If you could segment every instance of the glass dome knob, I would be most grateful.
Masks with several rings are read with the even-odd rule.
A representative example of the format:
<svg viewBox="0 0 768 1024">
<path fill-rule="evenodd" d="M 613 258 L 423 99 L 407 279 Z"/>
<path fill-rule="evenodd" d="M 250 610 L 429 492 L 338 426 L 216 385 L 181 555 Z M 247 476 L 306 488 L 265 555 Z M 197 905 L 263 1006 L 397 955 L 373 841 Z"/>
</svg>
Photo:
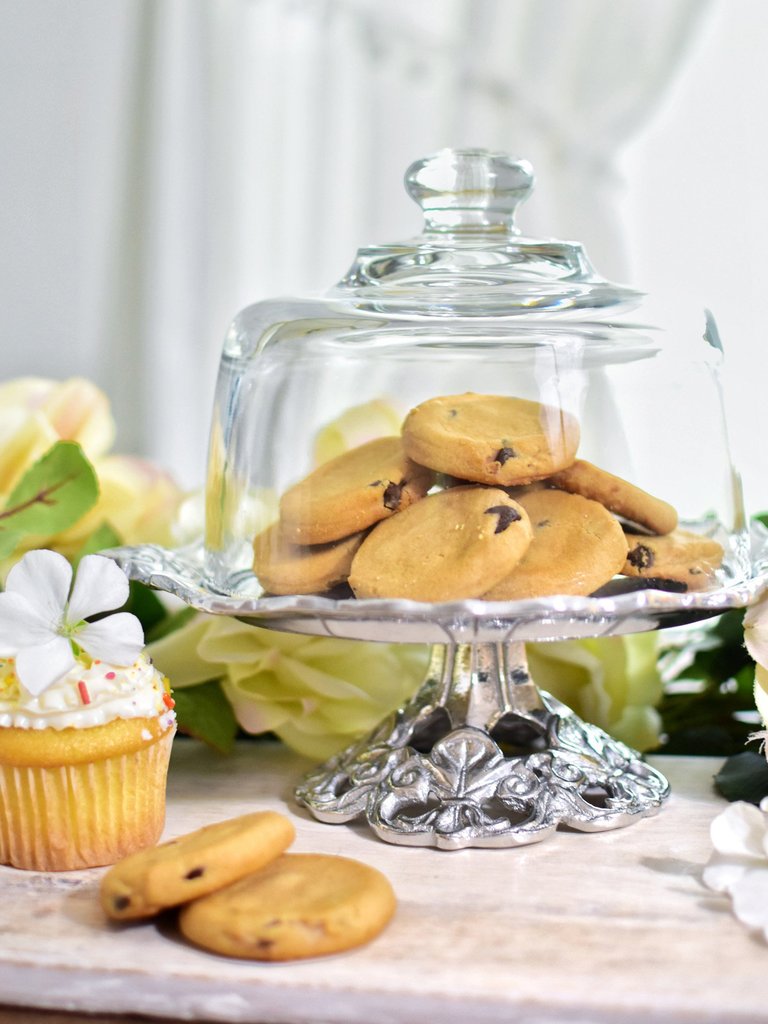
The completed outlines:
<svg viewBox="0 0 768 1024">
<path fill-rule="evenodd" d="M 409 194 L 422 208 L 425 218 L 425 230 L 429 232 L 496 231 L 518 235 L 514 222 L 515 208 L 527 198 L 533 188 L 534 176 L 532 166 L 525 160 L 514 160 L 505 154 L 478 149 L 467 150 L 445 149 L 431 156 L 415 161 L 405 172 L 405 185 Z"/>
</svg>

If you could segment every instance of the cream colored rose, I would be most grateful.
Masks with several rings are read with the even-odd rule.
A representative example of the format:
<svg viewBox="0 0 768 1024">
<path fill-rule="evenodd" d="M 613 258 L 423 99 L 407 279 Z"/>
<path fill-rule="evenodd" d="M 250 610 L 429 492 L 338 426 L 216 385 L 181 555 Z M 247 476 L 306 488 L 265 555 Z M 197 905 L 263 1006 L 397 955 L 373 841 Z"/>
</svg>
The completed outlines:
<svg viewBox="0 0 768 1024">
<path fill-rule="evenodd" d="M 768 728 L 768 670 L 758 663 L 755 668 L 754 697 L 757 709 L 764 725 Z"/>
<path fill-rule="evenodd" d="M 183 496 L 176 484 L 168 474 L 148 461 L 133 456 L 109 455 L 93 461 L 99 484 L 98 503 L 70 529 L 51 538 L 54 548 L 65 554 L 74 554 L 91 534 L 103 523 L 108 523 L 116 532 L 124 544 L 154 543 L 166 546 L 172 546 L 174 521 Z"/>
<path fill-rule="evenodd" d="M 426 673 L 428 647 L 377 643 L 299 636 L 247 625 L 236 620 L 199 614 L 184 627 L 147 647 L 157 667 L 179 688 L 219 678 L 241 728 L 250 733 L 275 732 L 291 749 L 318 760 L 325 759 L 374 728 L 385 715 L 401 706 L 413 694 Z"/>
<path fill-rule="evenodd" d="M 114 440 L 115 428 L 106 395 L 88 380 L 75 378 L 61 382 L 40 378 L 20 378 L 0 385 L 0 504 L 9 495 L 26 470 L 58 440 L 71 440 L 80 444 L 88 458 L 92 461 L 108 451 Z"/>
<path fill-rule="evenodd" d="M 598 726 L 614 737 L 641 752 L 658 746 L 662 722 L 655 706 L 662 697 L 662 681 L 657 668 L 657 635 L 650 632 L 621 637 L 561 641 L 526 645 L 531 675 L 536 684 L 566 704 L 585 720 Z"/>
<path fill-rule="evenodd" d="M 147 461 L 136 457 L 108 454 L 114 439 L 115 427 L 106 395 L 87 379 L 75 378 L 61 382 L 39 378 L 22 378 L 0 385 L 0 508 L 4 504 L 22 476 L 52 445 L 61 440 L 78 442 L 91 462 L 98 478 L 99 492 L 97 504 L 70 529 L 54 536 L 27 536 L 0 569 L 0 576 L 27 550 L 45 547 L 73 556 L 93 532 L 104 523 L 111 526 L 125 544 L 150 543 L 171 545 L 173 523 L 183 495 L 170 476 Z"/>
<path fill-rule="evenodd" d="M 376 438 L 384 436 L 399 435 L 403 418 L 390 403 L 381 399 L 376 399 L 347 409 L 317 432 L 314 443 L 313 455 L 315 465 L 319 465 L 349 450 Z"/>
<path fill-rule="evenodd" d="M 755 663 L 754 697 L 757 709 L 764 724 L 768 727 L 768 591 L 761 596 L 760 600 L 746 611 L 743 622 L 745 646 Z M 768 749 L 765 750 L 768 757 Z"/>
</svg>

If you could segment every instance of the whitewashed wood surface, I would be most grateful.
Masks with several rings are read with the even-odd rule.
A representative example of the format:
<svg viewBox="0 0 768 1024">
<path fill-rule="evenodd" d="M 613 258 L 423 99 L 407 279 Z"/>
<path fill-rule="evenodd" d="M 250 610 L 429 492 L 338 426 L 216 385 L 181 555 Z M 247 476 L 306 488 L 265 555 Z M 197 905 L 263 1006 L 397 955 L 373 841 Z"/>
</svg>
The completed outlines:
<svg viewBox="0 0 768 1024">
<path fill-rule="evenodd" d="M 269 807 L 287 813 L 298 827 L 294 851 L 353 855 L 384 871 L 399 897 L 399 910 L 387 930 L 368 946 L 336 957 L 274 965 L 240 961 L 206 953 L 183 943 L 171 920 L 128 926 L 108 925 L 96 897 L 102 869 L 54 875 L 0 867 L 0 1004 L 92 1013 L 138 1014 L 176 1019 L 291 1024 L 473 1024 L 477 1021 L 552 1024 L 556 1022 L 768 1022 L 768 945 L 748 933 L 732 916 L 727 901 L 704 890 L 699 876 L 710 851 L 708 824 L 725 805 L 710 789 L 716 760 L 659 758 L 654 761 L 672 782 L 673 794 L 660 814 L 623 830 L 602 834 L 560 833 L 543 843 L 518 849 L 447 852 L 387 845 L 361 825 L 331 826 L 316 822 L 292 803 L 292 787 L 309 764 L 271 742 L 243 744 L 231 758 L 223 758 L 188 740 L 176 743 L 170 778 L 166 839 L 218 819 Z"/>
</svg>

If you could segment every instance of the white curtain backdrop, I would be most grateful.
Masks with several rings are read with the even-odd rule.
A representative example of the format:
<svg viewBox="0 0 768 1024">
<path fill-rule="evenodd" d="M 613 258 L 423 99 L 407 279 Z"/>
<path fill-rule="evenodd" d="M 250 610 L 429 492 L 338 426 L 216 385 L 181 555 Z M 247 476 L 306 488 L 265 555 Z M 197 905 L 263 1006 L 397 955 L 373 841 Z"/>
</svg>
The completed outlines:
<svg viewBox="0 0 768 1024">
<path fill-rule="evenodd" d="M 211 397 L 220 343 L 228 320 L 240 307 L 265 296 L 325 289 L 343 273 L 359 243 L 408 236 L 420 229 L 418 214 L 402 191 L 402 173 L 410 161 L 444 146 L 480 145 L 528 156 L 536 168 L 540 189 L 520 219 L 528 233 L 580 238 L 603 273 L 621 279 L 627 271 L 617 207 L 617 156 L 649 116 L 679 67 L 709 4 L 700 0 L 611 0 L 515 0 L 391 0 L 386 6 L 369 0 L 145 0 L 130 5 L 125 42 L 128 54 L 114 168 L 115 235 L 106 238 L 103 323 L 94 327 L 110 340 L 98 374 L 113 396 L 119 418 L 133 427 L 132 445 L 147 450 L 190 482 L 201 478 Z"/>
<path fill-rule="evenodd" d="M 420 230 L 419 216 L 402 189 L 402 172 L 412 160 L 447 145 L 504 149 L 534 162 L 539 187 L 519 218 L 526 233 L 580 239 L 603 274 L 622 280 L 629 268 L 618 208 L 621 197 L 620 154 L 650 118 L 681 67 L 711 4 L 705 0 L 395 0 L 129 0 L 78 0 L 58 7 L 99 41 L 99 94 L 82 97 L 89 119 L 80 141 L 87 149 L 78 166 L 87 256 L 79 271 L 90 275 L 89 301 L 69 367 L 96 379 L 109 393 L 119 423 L 121 447 L 150 454 L 188 486 L 202 484 L 211 403 L 220 346 L 228 320 L 240 307 L 266 296 L 325 289 L 345 272 L 359 244 L 408 237 Z M 22 19 L 45 21 L 44 2 L 7 0 Z M 16 372 L 45 372 L 17 355 L 8 361 Z"/>
</svg>

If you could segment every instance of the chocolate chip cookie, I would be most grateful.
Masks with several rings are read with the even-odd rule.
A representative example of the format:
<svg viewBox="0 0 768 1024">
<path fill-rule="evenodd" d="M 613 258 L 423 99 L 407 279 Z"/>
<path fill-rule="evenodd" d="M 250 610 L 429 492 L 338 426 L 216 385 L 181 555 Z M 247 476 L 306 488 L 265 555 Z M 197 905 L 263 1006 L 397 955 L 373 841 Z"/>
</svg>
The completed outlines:
<svg viewBox="0 0 768 1024">
<path fill-rule="evenodd" d="M 180 911 L 179 924 L 182 934 L 197 945 L 228 956 L 267 961 L 281 961 L 326 955 L 346 950 L 368 942 L 382 930 L 394 914 L 396 899 L 389 881 L 378 870 L 350 858 L 320 854 L 285 854 L 263 870 L 211 895 L 188 904 Z"/>
<path fill-rule="evenodd" d="M 325 544 L 357 533 L 407 508 L 426 494 L 434 479 L 434 473 L 410 460 L 405 454 L 400 437 L 383 437 L 354 448 L 324 464 L 286 491 L 280 501 L 280 514 L 283 536 L 291 543 L 305 545 Z"/>
<path fill-rule="evenodd" d="M 278 595 L 323 593 L 338 584 L 346 582 L 354 555 L 366 534 L 361 532 L 335 542 L 309 546 L 293 544 L 284 537 L 281 525 L 277 523 L 265 530 L 254 539 L 254 552 L 253 569 L 264 589 L 270 593 Z"/>
<path fill-rule="evenodd" d="M 625 480 L 606 471 L 585 460 L 576 460 L 572 466 L 553 475 L 549 482 L 558 488 L 599 502 L 612 512 L 659 535 L 670 533 L 678 524 L 678 515 L 674 507 Z"/>
<path fill-rule="evenodd" d="M 478 597 L 509 574 L 520 560 L 531 542 L 532 532 L 527 512 L 501 489 L 469 485 L 432 494 L 398 515 L 378 524 L 365 539 L 353 559 L 349 582 L 356 596 L 364 598 L 404 598 L 420 601 L 447 601 Z"/>
<path fill-rule="evenodd" d="M 505 486 L 521 485 L 546 477 L 570 465 L 574 459 L 580 436 L 578 420 L 564 410 L 521 398 L 466 393 L 462 395 L 436 397 L 424 402 L 410 411 L 403 424 L 402 434 L 405 453 L 417 463 L 466 481 Z"/>
<path fill-rule="evenodd" d="M 275 812 L 263 811 L 220 821 L 178 838 L 138 852 L 117 863 L 102 878 L 100 892 L 102 906 L 109 917 L 119 920 L 143 918 L 209 893 L 263 867 L 284 852 L 294 839 L 295 831 L 289 819 Z"/>
<path fill-rule="evenodd" d="M 685 585 L 690 590 L 705 590 L 714 583 L 716 570 L 720 567 L 724 554 L 722 546 L 711 538 L 683 530 L 676 530 L 664 536 L 650 536 L 626 533 L 629 548 L 625 564 L 621 570 L 622 575 L 654 579 L 675 581 Z"/>
<path fill-rule="evenodd" d="M 514 600 L 558 594 L 587 595 L 620 572 L 627 556 L 627 541 L 617 520 L 600 503 L 563 491 L 543 489 L 529 492 L 517 499 L 528 515 L 533 529 L 533 539 L 526 553 L 511 573 L 483 595 L 485 600 L 500 601 Z"/>
</svg>

